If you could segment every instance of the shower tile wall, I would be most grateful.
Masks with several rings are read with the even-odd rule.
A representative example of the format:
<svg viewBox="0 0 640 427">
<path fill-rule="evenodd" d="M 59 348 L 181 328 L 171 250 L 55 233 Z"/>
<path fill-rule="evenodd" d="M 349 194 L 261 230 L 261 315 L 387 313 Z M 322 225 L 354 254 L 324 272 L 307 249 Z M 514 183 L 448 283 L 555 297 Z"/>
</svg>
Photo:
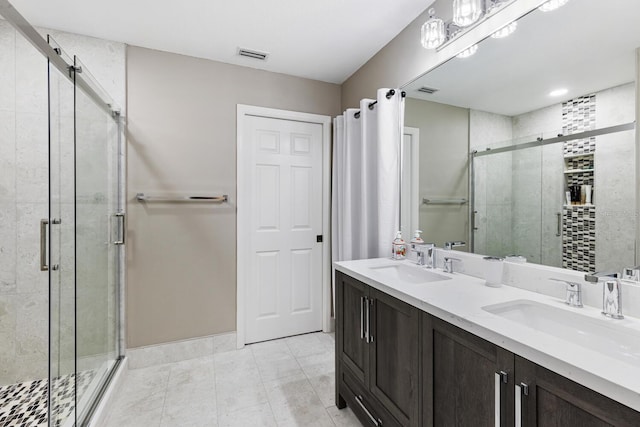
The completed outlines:
<svg viewBox="0 0 640 427">
<path fill-rule="evenodd" d="M 636 225 L 635 202 L 635 186 L 629 184 L 635 182 L 635 130 L 597 137 L 595 160 L 596 167 L 594 188 L 596 189 L 596 256 L 595 271 L 607 271 L 635 265 L 635 239 L 634 232 Z M 631 83 L 613 88 L 597 93 L 597 124 L 599 128 L 628 123 L 635 120 L 635 85 Z"/>
<path fill-rule="evenodd" d="M 514 252 L 525 256 L 531 262 L 559 266 L 561 261 L 561 239 L 557 234 L 557 214 L 561 211 L 563 188 L 562 176 L 563 164 L 560 148 L 555 146 L 543 146 L 513 152 L 514 163 L 513 172 L 513 209 L 514 220 L 512 224 L 514 236 Z M 561 105 L 554 105 L 513 117 L 513 134 L 516 141 L 530 142 L 539 137 L 546 138 L 557 136 L 561 128 Z"/>
<path fill-rule="evenodd" d="M 0 138 L 0 385 L 47 378 L 48 369 L 48 332 L 49 298 L 48 274 L 39 270 L 39 220 L 48 216 L 48 152 L 47 61 L 5 21 L 0 21 Z M 114 98 L 116 104 L 125 107 L 125 47 L 121 44 L 59 32 L 49 32 L 70 52 L 76 53 L 89 64 L 92 72 Z M 63 356 L 60 373 L 73 372 L 72 355 Z M 91 344 L 92 336 L 85 336 L 88 358 L 95 349 Z M 61 306 L 61 310 L 72 313 L 73 305 L 72 299 L 66 306 Z M 62 348 L 73 348 L 72 343 L 56 343 Z M 72 324 L 64 325 L 61 317 L 61 328 L 73 328 Z M 87 315 L 83 318 L 90 323 L 93 317 Z M 103 326 L 95 324 L 95 330 L 101 330 Z M 63 335 L 73 340 L 73 333 Z M 104 129 L 95 129 L 96 133 L 104 133 Z M 73 319 L 67 314 L 66 319 Z"/>
<path fill-rule="evenodd" d="M 4 21 L 0 21 L 0 55 L 3 69 L 0 75 L 0 114 L 2 118 L 0 128 L 0 141 L 2 165 L 0 169 L 0 358 L 0 385 L 48 377 L 48 275 L 39 269 L 39 220 L 48 216 L 47 193 L 48 140 L 47 77 L 46 60 Z"/>
<path fill-rule="evenodd" d="M 502 255 L 513 252 L 511 228 L 505 229 L 503 224 L 512 222 L 511 197 L 511 153 L 505 153 L 492 156 L 478 157 L 475 162 L 475 188 L 476 230 L 474 234 L 474 252 L 489 255 Z M 489 146 L 496 148 L 510 144 L 512 140 L 512 125 L 511 118 L 501 115 L 474 110 L 470 110 L 470 150 L 483 150 Z"/>
</svg>

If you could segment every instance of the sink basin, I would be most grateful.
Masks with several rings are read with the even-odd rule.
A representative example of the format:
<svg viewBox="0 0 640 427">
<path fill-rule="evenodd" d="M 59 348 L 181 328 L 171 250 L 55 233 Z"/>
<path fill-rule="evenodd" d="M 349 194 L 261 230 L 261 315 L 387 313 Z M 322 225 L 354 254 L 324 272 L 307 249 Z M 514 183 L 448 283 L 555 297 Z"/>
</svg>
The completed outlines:
<svg viewBox="0 0 640 427">
<path fill-rule="evenodd" d="M 410 266 L 405 264 L 396 264 L 394 265 L 388 265 L 375 267 L 371 267 L 371 269 L 379 273 L 386 275 L 391 278 L 409 283 L 416 284 L 442 281 L 451 279 L 451 277 L 445 276 L 423 268 Z"/>
<path fill-rule="evenodd" d="M 619 324 L 620 321 L 603 318 L 597 319 L 554 306 L 527 300 L 516 300 L 509 302 L 482 307 L 483 310 L 504 318 L 524 325 L 566 341 L 615 358 L 633 363 L 640 363 L 640 331 L 628 328 Z"/>
</svg>

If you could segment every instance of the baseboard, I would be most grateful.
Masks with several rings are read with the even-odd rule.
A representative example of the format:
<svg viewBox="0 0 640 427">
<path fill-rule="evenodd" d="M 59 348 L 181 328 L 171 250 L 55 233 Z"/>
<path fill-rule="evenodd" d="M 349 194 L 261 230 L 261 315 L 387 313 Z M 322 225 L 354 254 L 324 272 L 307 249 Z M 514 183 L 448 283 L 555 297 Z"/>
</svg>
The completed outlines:
<svg viewBox="0 0 640 427">
<path fill-rule="evenodd" d="M 236 333 L 232 332 L 205 337 L 172 342 L 138 348 L 128 349 L 126 353 L 129 361 L 129 369 L 136 369 L 168 363 L 171 363 L 208 356 L 218 353 L 230 351 L 236 349 Z"/>
</svg>

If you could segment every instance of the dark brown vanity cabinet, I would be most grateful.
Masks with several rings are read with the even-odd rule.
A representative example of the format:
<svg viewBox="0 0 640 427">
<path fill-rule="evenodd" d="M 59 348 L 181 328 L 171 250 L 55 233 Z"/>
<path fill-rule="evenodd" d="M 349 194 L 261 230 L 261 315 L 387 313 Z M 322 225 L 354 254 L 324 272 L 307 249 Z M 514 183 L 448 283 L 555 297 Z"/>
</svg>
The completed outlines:
<svg viewBox="0 0 640 427">
<path fill-rule="evenodd" d="M 605 396 L 527 360 L 458 327 L 424 312 L 340 272 L 336 273 L 336 405 L 341 408 L 348 404 L 364 425 L 378 427 L 399 426 L 470 427 L 495 426 L 514 427 L 598 427 L 603 426 L 640 427 L 640 413 Z"/>
<path fill-rule="evenodd" d="M 513 354 L 491 343 L 450 324 L 425 313 L 423 317 L 422 337 L 423 401 L 423 417 L 425 426 L 479 427 L 484 426 L 513 426 L 514 396 L 514 359 Z"/>
<path fill-rule="evenodd" d="M 516 417 L 521 420 L 521 427 L 541 426 L 539 427 L 557 426 L 602 427 L 606 426 L 627 427 L 640 427 L 640 413 L 607 397 L 523 358 L 515 355 L 515 383 L 517 387 L 515 397 Z"/>
<path fill-rule="evenodd" d="M 419 344 L 420 310 L 341 273 L 336 271 L 336 377 L 337 407 L 344 407 L 347 402 L 364 425 L 379 426 L 420 426 L 419 366 Z"/>
<path fill-rule="evenodd" d="M 423 395 L 422 406 L 424 426 L 474 426 L 571 427 L 640 426 L 640 413 L 607 397 L 444 321 L 424 313 L 422 320 L 422 352 L 421 367 L 423 374 Z"/>
</svg>

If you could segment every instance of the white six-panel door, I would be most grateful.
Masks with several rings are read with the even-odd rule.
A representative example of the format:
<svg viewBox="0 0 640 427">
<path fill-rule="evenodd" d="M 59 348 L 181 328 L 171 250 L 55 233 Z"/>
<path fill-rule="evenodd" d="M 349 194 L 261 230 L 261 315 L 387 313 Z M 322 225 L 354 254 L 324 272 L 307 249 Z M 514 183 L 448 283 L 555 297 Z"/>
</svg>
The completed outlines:
<svg viewBox="0 0 640 427">
<path fill-rule="evenodd" d="M 252 116 L 246 116 L 243 132 L 246 159 L 238 159 L 245 162 L 244 192 L 249 225 L 248 242 L 243 242 L 247 258 L 238 262 L 238 268 L 247 269 L 241 273 L 245 280 L 245 344 L 319 330 L 323 328 L 322 308 L 322 244 L 317 237 L 322 235 L 323 221 L 323 175 L 322 124 Z"/>
</svg>

